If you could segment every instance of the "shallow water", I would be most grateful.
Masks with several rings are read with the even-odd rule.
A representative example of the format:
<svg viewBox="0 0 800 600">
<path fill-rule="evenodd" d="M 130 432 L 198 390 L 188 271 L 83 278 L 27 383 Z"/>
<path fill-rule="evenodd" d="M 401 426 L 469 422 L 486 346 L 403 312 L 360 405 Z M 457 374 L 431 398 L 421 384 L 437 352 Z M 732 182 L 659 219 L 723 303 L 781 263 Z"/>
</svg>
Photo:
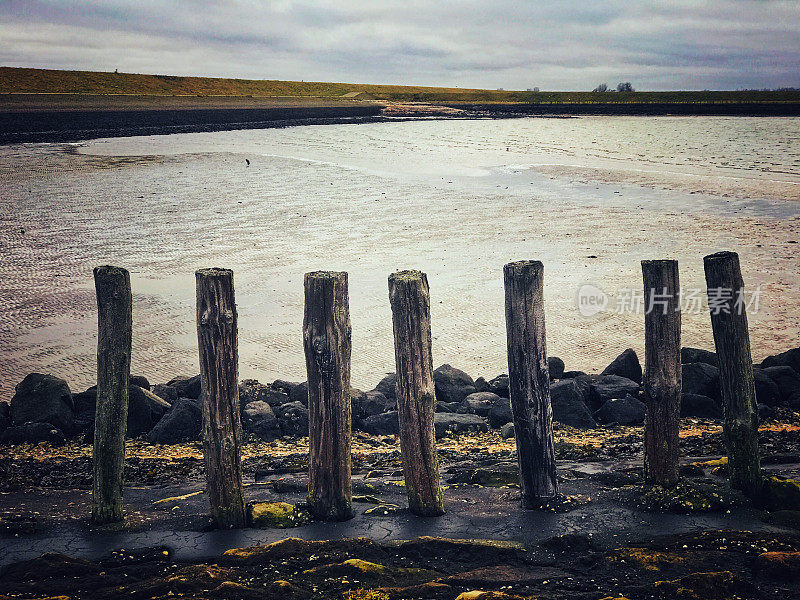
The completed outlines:
<svg viewBox="0 0 800 600">
<path fill-rule="evenodd" d="M 213 265 L 234 268 L 239 317 L 241 377 L 302 379 L 302 273 L 319 269 L 349 271 L 353 336 L 353 385 L 368 388 L 394 366 L 387 275 L 401 267 L 426 270 L 431 288 L 435 364 L 449 362 L 475 375 L 493 376 L 506 370 L 502 265 L 512 260 L 532 258 L 544 261 L 548 353 L 563 357 L 568 369 L 599 370 L 627 346 L 642 350 L 643 315 L 607 313 L 583 318 L 575 305 L 579 286 L 591 282 L 617 298 L 641 287 L 641 258 L 678 258 L 683 287 L 703 290 L 702 255 L 722 249 L 738 250 L 749 290 L 761 285 L 759 310 L 750 315 L 754 359 L 798 345 L 798 245 L 800 235 L 800 122 L 797 118 L 587 117 L 572 119 L 456 120 L 320 126 L 110 139 L 82 143 L 0 146 L 0 345 L 0 399 L 10 399 L 15 384 L 29 371 L 53 372 L 79 390 L 93 382 L 95 369 L 96 319 L 91 270 L 96 264 L 113 263 L 130 268 L 134 292 L 134 370 L 156 382 L 198 371 L 194 317 L 194 269 Z M 713 348 L 706 310 L 683 314 L 684 344 Z"/>
</svg>

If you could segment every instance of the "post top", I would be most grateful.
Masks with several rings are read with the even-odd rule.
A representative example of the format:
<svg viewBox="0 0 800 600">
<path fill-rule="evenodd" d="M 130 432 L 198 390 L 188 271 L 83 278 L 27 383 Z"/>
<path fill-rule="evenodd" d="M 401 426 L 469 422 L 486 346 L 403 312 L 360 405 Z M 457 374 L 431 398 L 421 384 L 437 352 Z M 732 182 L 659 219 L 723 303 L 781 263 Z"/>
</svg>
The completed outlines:
<svg viewBox="0 0 800 600">
<path fill-rule="evenodd" d="M 96 276 L 99 272 L 106 275 L 119 275 L 123 276 L 128 274 L 127 269 L 110 265 L 102 265 L 94 267 L 93 271 Z"/>
<path fill-rule="evenodd" d="M 426 274 L 418 270 L 402 270 L 390 274 L 389 279 L 391 281 L 414 281 L 424 279 L 426 278 Z"/>
<path fill-rule="evenodd" d="M 674 265 L 678 263 L 678 261 L 673 259 L 646 259 L 641 261 L 642 266 L 651 266 L 649 265 L 658 266 L 670 266 Z"/>
<path fill-rule="evenodd" d="M 721 251 L 705 256 L 703 261 L 710 261 L 725 260 L 738 259 L 738 253 L 731 251 Z"/>
<path fill-rule="evenodd" d="M 343 278 L 346 279 L 348 275 L 346 271 L 336 272 L 338 271 L 313 271 L 305 274 L 305 279 L 339 279 Z"/>
<path fill-rule="evenodd" d="M 196 278 L 206 278 L 227 277 L 233 275 L 233 271 L 230 269 L 215 267 L 211 268 L 200 269 L 196 271 Z"/>
<path fill-rule="evenodd" d="M 512 270 L 537 269 L 543 269 L 544 267 L 543 262 L 536 260 L 522 260 L 520 261 L 515 261 L 508 263 L 504 266 L 504 270 Z"/>
</svg>

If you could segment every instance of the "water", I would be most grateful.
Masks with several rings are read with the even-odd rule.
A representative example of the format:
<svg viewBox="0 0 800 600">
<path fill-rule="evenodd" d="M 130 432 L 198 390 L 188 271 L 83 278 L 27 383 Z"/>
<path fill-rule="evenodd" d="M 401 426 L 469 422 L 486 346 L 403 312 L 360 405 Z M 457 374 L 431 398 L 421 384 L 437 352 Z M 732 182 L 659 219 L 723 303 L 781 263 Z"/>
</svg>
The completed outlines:
<svg viewBox="0 0 800 600">
<path fill-rule="evenodd" d="M 574 119 L 454 120 L 320 126 L 110 139 L 81 143 L 0 146 L 0 399 L 9 399 L 17 382 L 29 371 L 50 372 L 65 378 L 76 391 L 92 384 L 95 375 L 96 315 L 91 268 L 108 262 L 130 268 L 134 293 L 133 371 L 157 382 L 198 371 L 194 317 L 194 269 L 212 265 L 233 268 L 240 319 L 240 377 L 304 379 L 301 328 L 304 272 L 321 269 L 349 271 L 353 336 L 353 384 L 367 389 L 394 366 L 387 275 L 403 267 L 427 271 L 431 289 L 435 364 L 448 362 L 474 375 L 493 376 L 506 370 L 502 267 L 507 261 L 532 258 L 544 261 L 548 351 L 565 359 L 568 369 L 599 370 L 627 346 L 642 351 L 643 315 L 605 313 L 586 319 L 575 307 L 579 286 L 590 282 L 616 297 L 641 287 L 641 258 L 678 258 L 683 288 L 703 289 L 702 256 L 721 249 L 738 250 L 749 291 L 762 287 L 758 312 L 750 315 L 754 359 L 798 345 L 798 303 L 800 213 L 800 118 L 585 117 Z M 708 315 L 704 310 L 683 314 L 683 344 L 713 348 Z"/>
</svg>

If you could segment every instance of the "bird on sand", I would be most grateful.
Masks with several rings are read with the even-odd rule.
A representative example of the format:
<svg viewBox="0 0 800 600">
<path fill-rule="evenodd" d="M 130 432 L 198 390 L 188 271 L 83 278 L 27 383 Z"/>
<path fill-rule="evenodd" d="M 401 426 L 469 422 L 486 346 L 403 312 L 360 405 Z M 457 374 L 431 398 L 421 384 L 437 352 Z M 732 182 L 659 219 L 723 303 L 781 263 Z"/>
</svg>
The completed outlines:
<svg viewBox="0 0 800 600">
<path fill-rule="evenodd" d="M 246 159 L 246 164 L 248 168 L 250 166 L 250 162 L 249 159 Z"/>
</svg>

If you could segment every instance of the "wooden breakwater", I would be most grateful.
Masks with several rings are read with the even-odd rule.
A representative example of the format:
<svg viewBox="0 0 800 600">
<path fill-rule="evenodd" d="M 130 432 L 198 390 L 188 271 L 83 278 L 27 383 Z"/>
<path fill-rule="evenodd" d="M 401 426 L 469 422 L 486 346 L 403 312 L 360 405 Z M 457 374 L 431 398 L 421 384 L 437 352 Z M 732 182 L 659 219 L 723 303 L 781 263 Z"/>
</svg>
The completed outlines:
<svg viewBox="0 0 800 600">
<path fill-rule="evenodd" d="M 347 273 L 339 272 L 312 272 L 305 276 L 305 311 L 302 337 L 308 375 L 309 429 L 309 509 L 320 520 L 343 520 L 352 517 L 350 379 L 351 332 Z M 247 526 L 240 462 L 242 431 L 239 402 L 237 317 L 232 270 L 204 269 L 197 272 L 197 327 L 202 387 L 204 454 L 210 511 L 218 527 L 235 528 Z M 513 416 L 522 495 L 522 508 L 536 509 L 559 496 L 554 453 L 544 310 L 544 265 L 538 261 L 523 261 L 506 264 L 504 274 L 510 398 Z M 409 509 L 418 516 L 434 517 L 445 513 L 434 433 L 435 391 L 433 381 L 429 288 L 426 275 L 418 271 L 400 271 L 389 276 L 389 298 L 393 317 L 400 447 Z M 95 272 L 98 306 L 98 393 L 94 447 L 93 521 L 98 524 L 122 520 L 122 470 L 131 342 L 131 292 L 128 272 L 117 267 L 99 267 Z M 645 308 L 645 473 L 648 483 L 670 486 L 678 482 L 678 436 L 681 387 L 678 261 L 642 261 Z M 758 453 L 754 386 L 746 311 L 733 292 L 729 297 L 716 298 L 710 316 L 720 367 L 731 485 L 754 497 L 760 491 L 761 481 Z M 743 290 L 738 254 L 723 252 L 704 257 L 709 299 L 712 289 Z"/>
</svg>

